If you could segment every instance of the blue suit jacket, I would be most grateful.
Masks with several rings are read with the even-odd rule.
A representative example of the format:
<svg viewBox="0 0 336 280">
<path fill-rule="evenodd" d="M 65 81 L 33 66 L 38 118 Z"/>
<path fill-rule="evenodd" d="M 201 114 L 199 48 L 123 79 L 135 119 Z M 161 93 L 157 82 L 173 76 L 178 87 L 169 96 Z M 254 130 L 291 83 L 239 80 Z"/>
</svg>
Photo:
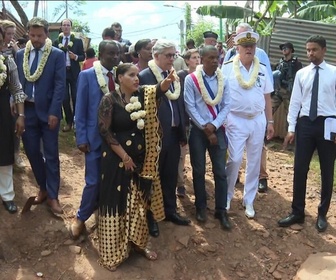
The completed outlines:
<svg viewBox="0 0 336 280">
<path fill-rule="evenodd" d="M 42 74 L 38 80 L 34 84 L 35 89 L 34 94 L 35 107 L 36 113 L 39 119 L 45 122 L 48 122 L 48 116 L 51 115 L 57 116 L 59 120 L 62 118 L 62 104 L 64 97 L 66 77 L 66 72 L 65 61 L 63 52 L 53 46 Z M 23 61 L 24 49 L 17 51 L 16 58 L 19 77 L 23 89 L 25 89 L 26 83 L 30 83 L 25 78 L 23 71 Z"/>
<path fill-rule="evenodd" d="M 168 98 L 163 94 L 159 107 L 158 112 L 158 116 L 163 133 L 163 137 L 162 144 L 165 144 L 164 137 L 170 137 L 171 126 L 172 114 Z M 185 116 L 184 110 L 184 106 L 183 93 L 181 93 L 177 101 L 179 110 L 180 120 L 180 124 L 178 128 L 179 130 L 179 141 L 187 143 L 186 135 Z M 147 69 L 142 70 L 139 74 L 140 85 L 156 85 L 157 81 L 153 73 L 149 68 L 145 68 Z"/>
<path fill-rule="evenodd" d="M 101 99 L 104 94 L 100 89 L 100 87 L 97 81 L 96 74 L 93 67 L 91 68 L 80 72 L 77 83 L 77 98 L 75 111 L 76 131 L 76 141 L 77 145 L 84 144 L 89 144 L 91 151 L 100 151 L 101 141 L 101 137 L 99 133 L 98 124 L 98 110 Z"/>
</svg>

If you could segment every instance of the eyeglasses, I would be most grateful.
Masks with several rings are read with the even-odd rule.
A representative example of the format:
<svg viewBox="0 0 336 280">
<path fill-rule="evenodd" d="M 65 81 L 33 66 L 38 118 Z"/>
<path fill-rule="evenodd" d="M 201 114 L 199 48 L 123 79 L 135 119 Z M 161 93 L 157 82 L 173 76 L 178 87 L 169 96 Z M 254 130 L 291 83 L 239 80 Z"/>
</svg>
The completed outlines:
<svg viewBox="0 0 336 280">
<path fill-rule="evenodd" d="M 169 54 L 162 54 L 168 59 L 172 59 L 170 58 L 176 59 L 177 57 L 177 55 L 176 54 L 172 54 L 168 53 Z"/>
<path fill-rule="evenodd" d="M 285 51 L 289 49 L 288 47 L 283 47 L 282 50 L 284 51 L 285 49 Z"/>
</svg>

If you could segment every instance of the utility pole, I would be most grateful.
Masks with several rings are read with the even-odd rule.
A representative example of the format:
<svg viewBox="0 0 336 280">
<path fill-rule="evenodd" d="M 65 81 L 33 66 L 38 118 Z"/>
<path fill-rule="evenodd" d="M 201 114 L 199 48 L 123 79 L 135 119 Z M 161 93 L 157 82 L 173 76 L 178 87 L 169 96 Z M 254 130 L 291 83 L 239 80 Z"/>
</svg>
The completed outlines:
<svg viewBox="0 0 336 280">
<path fill-rule="evenodd" d="M 66 18 L 68 18 L 68 2 L 69 1 L 65 0 L 65 4 L 66 14 Z"/>
<path fill-rule="evenodd" d="M 180 20 L 179 28 L 180 30 L 180 50 L 182 54 L 182 52 L 185 44 L 184 43 L 184 20 Z"/>
<path fill-rule="evenodd" d="M 220 16 L 219 27 L 220 31 L 220 35 L 219 38 L 220 36 L 220 41 L 223 42 L 223 29 L 222 31 L 223 28 L 222 19 Z M 222 5 L 222 1 L 220 0 L 219 1 L 219 5 Z"/>
<path fill-rule="evenodd" d="M 34 10 L 33 17 L 37 17 L 38 12 L 39 0 L 35 0 L 34 6 Z"/>
</svg>

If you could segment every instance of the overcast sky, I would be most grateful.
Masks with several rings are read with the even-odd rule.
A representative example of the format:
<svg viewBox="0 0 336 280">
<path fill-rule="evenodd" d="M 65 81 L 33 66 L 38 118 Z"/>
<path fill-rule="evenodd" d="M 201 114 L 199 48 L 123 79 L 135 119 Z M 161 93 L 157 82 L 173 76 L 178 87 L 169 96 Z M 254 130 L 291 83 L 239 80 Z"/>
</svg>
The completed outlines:
<svg viewBox="0 0 336 280">
<path fill-rule="evenodd" d="M 173 41 L 179 46 L 180 38 L 179 22 L 184 19 L 185 12 L 184 9 L 186 2 L 190 3 L 192 10 L 192 15 L 193 21 L 197 21 L 199 16 L 195 13 L 195 9 L 204 4 L 211 5 L 218 5 L 220 1 L 88 1 L 82 8 L 86 15 L 78 18 L 69 10 L 69 17 L 73 19 L 77 19 L 83 22 L 88 22 L 91 32 L 87 35 L 92 39 L 91 43 L 98 44 L 101 40 L 101 34 L 103 29 L 109 26 L 115 21 L 120 23 L 123 28 L 123 38 L 129 39 L 133 43 L 140 39 L 147 38 L 165 38 Z M 53 14 L 54 8 L 64 1 L 40 1 L 39 16 L 45 15 L 46 19 L 51 22 L 56 21 L 58 17 L 53 18 Z M 29 19 L 33 16 L 34 1 L 28 1 L 25 10 Z M 244 5 L 245 1 L 221 1 L 227 5 Z M 203 17 L 207 20 L 211 20 L 218 24 L 219 19 L 212 17 Z M 7 7 L 10 7 L 10 2 L 5 0 Z M 12 7 L 11 12 L 16 15 Z M 42 8 L 45 4 L 44 14 Z M 164 5 L 169 5 L 174 7 L 167 7 Z"/>
</svg>

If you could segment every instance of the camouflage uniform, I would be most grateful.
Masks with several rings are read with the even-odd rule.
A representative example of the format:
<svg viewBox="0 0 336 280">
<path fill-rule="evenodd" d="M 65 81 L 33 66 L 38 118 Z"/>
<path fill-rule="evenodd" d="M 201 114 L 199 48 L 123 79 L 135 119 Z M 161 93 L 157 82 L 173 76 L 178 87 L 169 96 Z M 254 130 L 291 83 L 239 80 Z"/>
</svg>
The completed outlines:
<svg viewBox="0 0 336 280">
<path fill-rule="evenodd" d="M 289 103 L 293 86 L 295 75 L 298 70 L 302 68 L 302 63 L 295 57 L 291 57 L 293 58 L 287 61 L 281 58 L 276 71 L 273 72 L 274 84 L 274 92 L 272 95 L 272 109 L 273 115 L 280 106 L 283 101 L 285 109 L 287 115 L 288 111 Z"/>
</svg>

